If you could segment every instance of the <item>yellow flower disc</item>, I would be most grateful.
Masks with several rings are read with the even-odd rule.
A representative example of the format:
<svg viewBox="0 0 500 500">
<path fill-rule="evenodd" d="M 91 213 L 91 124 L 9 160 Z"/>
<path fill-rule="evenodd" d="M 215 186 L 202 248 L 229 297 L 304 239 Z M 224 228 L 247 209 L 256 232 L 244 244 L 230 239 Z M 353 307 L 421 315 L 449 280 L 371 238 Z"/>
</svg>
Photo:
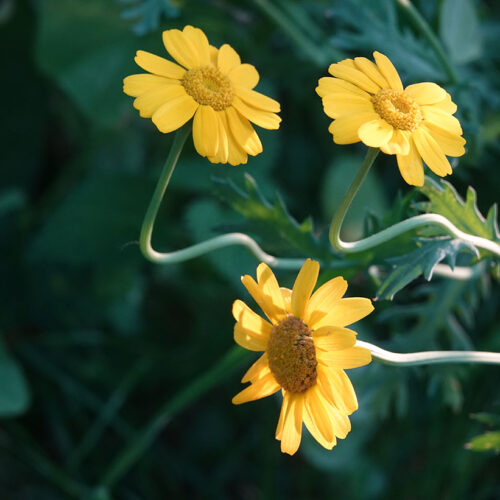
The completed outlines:
<svg viewBox="0 0 500 500">
<path fill-rule="evenodd" d="M 415 99 L 410 96 L 406 92 L 392 89 L 381 89 L 377 94 L 373 95 L 371 99 L 374 109 L 380 116 L 384 120 L 396 129 L 409 131 L 413 131 L 419 126 L 423 119 L 420 108 Z"/>
</svg>

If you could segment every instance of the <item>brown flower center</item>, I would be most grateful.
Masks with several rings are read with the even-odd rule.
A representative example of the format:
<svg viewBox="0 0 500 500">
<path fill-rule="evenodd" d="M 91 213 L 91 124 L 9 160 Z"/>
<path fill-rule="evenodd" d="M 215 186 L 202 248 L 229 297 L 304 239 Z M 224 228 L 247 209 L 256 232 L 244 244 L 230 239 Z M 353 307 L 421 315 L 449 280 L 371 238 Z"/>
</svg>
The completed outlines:
<svg viewBox="0 0 500 500">
<path fill-rule="evenodd" d="M 302 393 L 315 384 L 317 376 L 317 366 L 316 353 L 312 337 L 312 331 L 305 325 L 303 321 L 292 316 L 289 316 L 273 327 L 267 346 L 269 366 L 276 380 L 284 389 L 293 393 Z"/>
<path fill-rule="evenodd" d="M 216 68 L 211 66 L 202 66 L 190 70 L 186 72 L 181 82 L 188 94 L 201 105 L 206 105 L 210 106 L 217 111 L 222 111 L 231 105 L 233 98 L 233 88 L 230 79 Z"/>
<path fill-rule="evenodd" d="M 375 110 L 380 116 L 384 120 L 395 128 L 408 131 L 414 131 L 420 124 L 423 118 L 420 108 L 415 99 L 405 92 L 392 89 L 381 89 L 377 94 L 373 95 L 371 99 Z"/>
</svg>

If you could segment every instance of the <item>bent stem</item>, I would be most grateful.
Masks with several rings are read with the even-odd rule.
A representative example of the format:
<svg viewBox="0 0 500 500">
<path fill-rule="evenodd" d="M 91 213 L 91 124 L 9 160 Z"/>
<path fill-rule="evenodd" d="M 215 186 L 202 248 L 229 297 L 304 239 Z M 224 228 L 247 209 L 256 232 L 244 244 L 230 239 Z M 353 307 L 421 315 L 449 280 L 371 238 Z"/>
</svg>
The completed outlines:
<svg viewBox="0 0 500 500">
<path fill-rule="evenodd" d="M 332 220 L 329 233 L 330 242 L 333 248 L 344 253 L 355 253 L 365 251 L 380 245 L 410 230 L 422 227 L 437 226 L 443 229 L 450 235 L 465 241 L 480 249 L 486 250 L 497 256 L 500 256 L 500 245 L 491 240 L 466 233 L 460 230 L 445 217 L 438 214 L 424 214 L 416 216 L 395 224 L 375 234 L 361 240 L 353 242 L 343 242 L 340 237 L 340 231 L 342 223 L 355 195 L 359 189 L 369 170 L 378 154 L 379 150 L 375 148 L 369 148 L 362 164 L 353 182 L 347 192 Z"/>
<path fill-rule="evenodd" d="M 395 366 L 415 366 L 432 364 L 451 363 L 471 363 L 494 364 L 500 365 L 500 353 L 476 351 L 432 351 L 409 353 L 396 353 L 388 351 L 367 342 L 357 340 L 356 346 L 362 347 L 368 349 L 371 353 L 374 360 L 386 365 Z"/>
</svg>

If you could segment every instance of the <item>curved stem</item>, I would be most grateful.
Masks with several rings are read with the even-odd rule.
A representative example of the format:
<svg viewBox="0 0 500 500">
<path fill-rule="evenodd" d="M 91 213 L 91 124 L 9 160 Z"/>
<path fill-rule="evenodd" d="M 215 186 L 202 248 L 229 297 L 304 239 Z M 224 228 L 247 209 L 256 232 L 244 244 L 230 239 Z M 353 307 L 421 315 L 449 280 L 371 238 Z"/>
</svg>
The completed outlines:
<svg viewBox="0 0 500 500">
<path fill-rule="evenodd" d="M 495 255 L 500 256 L 500 245 L 488 239 L 466 233 L 460 230 L 445 217 L 438 214 L 424 214 L 412 217 L 361 240 L 353 242 L 343 242 L 340 238 L 340 231 L 342 223 L 353 199 L 378 154 L 379 150 L 374 148 L 369 148 L 362 165 L 333 218 L 331 223 L 329 235 L 331 245 L 337 250 L 344 253 L 355 253 L 371 249 L 388 241 L 410 230 L 422 227 L 437 226 L 442 228 L 449 234 L 467 242 L 478 248 L 488 251 Z"/>
<path fill-rule="evenodd" d="M 386 365 L 397 366 L 414 366 L 444 363 L 471 363 L 494 364 L 500 365 L 500 353 L 476 351 L 433 351 L 409 353 L 394 353 L 383 349 L 370 343 L 357 340 L 356 346 L 363 347 L 370 350 L 374 360 Z"/>
<path fill-rule="evenodd" d="M 427 40 L 436 54 L 444 69 L 451 83 L 457 83 L 459 79 L 457 74 L 450 62 L 438 39 L 425 19 L 409 0 L 397 0 L 397 2 L 401 8 L 405 10 L 415 25 L 416 27 Z"/>
</svg>

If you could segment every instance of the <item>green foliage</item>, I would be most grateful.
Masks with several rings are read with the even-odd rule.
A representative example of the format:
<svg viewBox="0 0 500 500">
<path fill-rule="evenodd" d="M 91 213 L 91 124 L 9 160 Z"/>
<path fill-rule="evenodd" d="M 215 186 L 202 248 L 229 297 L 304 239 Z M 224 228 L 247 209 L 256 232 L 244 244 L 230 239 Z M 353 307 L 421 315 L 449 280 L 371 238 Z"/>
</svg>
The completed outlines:
<svg viewBox="0 0 500 500">
<path fill-rule="evenodd" d="M 490 432 L 487 432 L 481 435 L 475 437 L 469 442 L 464 446 L 471 451 L 485 452 L 486 451 L 494 451 L 499 454 L 500 450 L 500 431 L 494 431 Z"/>
<path fill-rule="evenodd" d="M 126 6 L 121 15 L 123 19 L 132 20 L 136 20 L 132 28 L 137 35 L 143 35 L 147 33 L 158 29 L 161 21 L 162 17 L 171 18 L 179 16 L 179 11 L 177 7 L 173 6 L 170 0 L 117 0 Z"/>
</svg>

